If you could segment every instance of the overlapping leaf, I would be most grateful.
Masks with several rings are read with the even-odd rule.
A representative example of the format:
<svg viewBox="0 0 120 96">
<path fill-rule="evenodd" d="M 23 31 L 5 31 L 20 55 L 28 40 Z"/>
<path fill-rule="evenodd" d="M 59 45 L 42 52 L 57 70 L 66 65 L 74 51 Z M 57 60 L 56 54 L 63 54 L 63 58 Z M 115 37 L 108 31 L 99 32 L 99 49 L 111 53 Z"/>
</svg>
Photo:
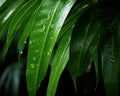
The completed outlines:
<svg viewBox="0 0 120 96">
<path fill-rule="evenodd" d="M 75 2 L 75 0 L 65 0 L 67 1 L 61 0 L 43 0 L 39 6 L 39 7 L 35 15 L 34 26 L 32 27 L 33 29 L 30 35 L 29 48 L 28 52 L 27 69 L 26 75 L 27 79 L 27 84 L 29 95 L 31 96 L 35 95 L 36 92 L 38 87 L 40 86 L 40 84 L 44 77 L 45 77 L 49 62 L 51 54 L 57 39 L 58 35 L 67 16 L 71 8 Z M 48 7 L 49 5 L 49 9 Z"/>
<path fill-rule="evenodd" d="M 69 47 L 67 46 L 69 46 L 72 30 L 72 28 L 68 30 L 66 34 L 65 33 L 63 37 L 62 37 L 59 45 L 55 56 L 51 67 L 50 77 L 47 91 L 47 96 L 55 96 L 55 94 L 57 87 L 58 82 L 62 72 L 64 69 L 68 61 L 69 57 Z"/>
<path fill-rule="evenodd" d="M 82 1 L 79 5 L 78 3 L 77 7 L 74 8 L 69 14 L 66 20 L 62 29 L 61 28 L 62 32 L 61 30 L 58 38 L 58 39 L 69 29 L 73 26 L 74 26 L 74 25 L 80 16 L 88 9 L 94 5 L 91 3 L 91 0 L 86 0 Z"/>
<path fill-rule="evenodd" d="M 0 18 L 0 30 L 1 28 L 0 33 L 0 40 L 4 34 L 7 33 L 8 30 L 7 30 L 9 26 L 8 27 L 10 20 L 18 9 L 25 3 L 24 0 L 20 0 L 16 1 L 12 0 L 11 2 L 8 0 L 4 3 L 6 4 L 3 3 L 0 8 L 0 13 L 1 11 Z M 8 6 L 10 7 L 7 7 Z"/>
<path fill-rule="evenodd" d="M 100 27 L 101 23 L 97 20 L 96 19 L 94 16 L 90 16 L 88 14 L 84 15 L 83 15 L 78 22 L 78 25 L 76 25 L 75 32 L 74 31 L 72 36 L 71 43 L 71 47 L 70 60 L 69 69 L 73 79 L 75 85 L 76 77 L 81 75 L 85 71 L 88 66 L 90 61 L 91 55 L 96 46 L 98 42 L 97 40 L 98 30 Z"/>
<path fill-rule="evenodd" d="M 118 91 L 119 82 L 118 84 L 119 80 L 118 82 L 119 78 L 119 72 L 120 68 L 119 66 L 120 62 L 119 61 L 120 57 L 119 52 L 120 46 L 119 46 L 120 44 L 119 37 L 120 39 L 119 35 L 120 37 L 119 33 L 120 35 L 119 31 L 117 31 L 115 27 L 110 23 L 112 25 L 108 28 L 110 29 L 104 29 L 105 33 L 104 31 L 104 35 L 101 39 L 101 45 L 100 43 L 101 47 L 100 45 L 101 51 L 101 56 L 102 70 L 103 80 L 105 85 L 106 95 L 109 96 L 118 96 L 118 92 L 119 90 Z M 109 31 L 109 35 L 108 33 Z"/>
<path fill-rule="evenodd" d="M 24 32 L 23 32 L 21 37 L 20 38 L 18 48 L 19 52 L 19 56 L 23 53 L 23 49 L 26 43 L 26 40 L 30 34 L 31 30 L 32 32 L 32 28 L 34 21 L 34 13 L 29 20 L 24 30 Z"/>
<path fill-rule="evenodd" d="M 16 33 L 18 29 L 21 24 L 26 18 L 27 17 L 34 11 L 36 7 L 39 3 L 40 1 L 38 3 L 38 0 L 32 0 L 28 2 L 27 2 L 23 5 L 21 7 L 13 17 L 11 21 L 10 20 L 10 24 L 8 30 L 7 40 L 4 47 L 3 53 L 3 57 L 5 57 L 6 54 L 10 45 L 12 40 L 14 37 L 14 36 Z"/>
</svg>

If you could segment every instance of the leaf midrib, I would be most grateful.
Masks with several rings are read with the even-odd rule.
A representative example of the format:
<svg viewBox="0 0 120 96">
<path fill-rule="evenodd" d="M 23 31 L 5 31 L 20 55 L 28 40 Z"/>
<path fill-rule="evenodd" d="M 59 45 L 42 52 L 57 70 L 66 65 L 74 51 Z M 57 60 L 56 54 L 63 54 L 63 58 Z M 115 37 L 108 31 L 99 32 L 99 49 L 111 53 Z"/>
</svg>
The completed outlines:
<svg viewBox="0 0 120 96">
<path fill-rule="evenodd" d="M 46 30 L 46 35 L 43 42 L 43 46 L 42 49 L 41 54 L 42 56 L 43 55 L 43 49 L 44 49 L 46 40 L 47 40 L 48 32 L 50 29 L 50 27 L 52 23 L 54 15 L 55 14 L 57 9 L 60 4 L 60 1 L 59 4 L 56 5 L 56 9 L 54 11 L 51 19 L 49 24 L 48 25 L 47 32 Z M 41 62 L 42 57 L 41 55 L 41 59 L 40 57 L 39 62 L 41 65 L 40 61 Z M 37 85 L 35 86 L 39 85 L 39 83 L 38 79 L 35 80 L 37 80 Z M 38 78 L 39 72 L 38 70 L 37 73 L 37 78 Z M 39 65 L 38 69 L 39 71 L 40 67 Z M 41 5 L 39 8 L 40 10 Z M 41 1 L 41 3 L 42 3 L 42 2 Z"/>
</svg>

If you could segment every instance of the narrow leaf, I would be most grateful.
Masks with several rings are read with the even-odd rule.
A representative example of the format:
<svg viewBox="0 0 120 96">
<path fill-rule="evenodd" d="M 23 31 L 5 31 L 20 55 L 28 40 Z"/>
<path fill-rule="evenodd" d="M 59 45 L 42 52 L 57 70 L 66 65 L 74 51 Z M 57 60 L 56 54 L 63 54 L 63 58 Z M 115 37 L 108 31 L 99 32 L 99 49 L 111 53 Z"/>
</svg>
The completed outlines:
<svg viewBox="0 0 120 96">
<path fill-rule="evenodd" d="M 65 33 L 63 37 L 62 37 L 59 45 L 55 56 L 51 67 L 50 77 L 48 86 L 47 91 L 47 96 L 55 96 L 55 94 L 57 87 L 58 82 L 62 72 L 63 72 L 64 69 L 68 61 L 69 57 L 69 50 L 68 46 L 70 42 L 70 39 L 72 30 L 68 30 L 66 34 Z"/>
<path fill-rule="evenodd" d="M 34 8 L 35 9 L 38 2 L 37 1 L 37 0 L 32 1 L 34 0 L 32 0 L 26 3 L 22 6 L 21 7 L 13 17 L 11 21 L 10 22 L 10 23 L 8 31 L 7 40 L 4 47 L 3 53 L 3 57 L 5 57 L 6 54 L 10 45 L 12 40 L 14 37 L 14 36 L 16 33 L 18 29 L 21 24 L 25 19 L 27 17 L 32 13 L 33 10 L 34 12 Z"/>
<path fill-rule="evenodd" d="M 34 14 L 33 14 L 25 27 L 24 32 L 23 32 L 21 37 L 20 37 L 18 49 L 19 49 L 19 56 L 23 53 L 23 49 L 25 45 L 26 41 L 26 40 L 30 34 L 31 30 L 32 32 L 32 28 L 34 21 Z"/>
</svg>

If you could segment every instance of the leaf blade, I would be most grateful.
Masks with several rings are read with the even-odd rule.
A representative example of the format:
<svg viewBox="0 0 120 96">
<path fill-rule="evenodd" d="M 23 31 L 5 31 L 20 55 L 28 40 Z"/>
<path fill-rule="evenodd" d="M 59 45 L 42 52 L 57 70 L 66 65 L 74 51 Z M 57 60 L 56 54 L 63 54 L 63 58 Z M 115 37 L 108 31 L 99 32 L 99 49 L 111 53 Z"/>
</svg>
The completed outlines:
<svg viewBox="0 0 120 96">
<path fill-rule="evenodd" d="M 36 19 L 33 28 L 33 30 L 30 35 L 29 47 L 27 68 L 28 70 L 26 73 L 27 80 L 27 84 L 29 95 L 35 95 L 37 89 L 40 85 L 41 82 L 45 76 L 48 66 L 51 54 L 52 54 L 52 51 L 57 39 L 58 35 L 68 13 L 75 2 L 77 0 L 70 0 L 72 1 L 66 0 L 68 1 L 58 0 L 59 1 L 51 0 L 43 0 L 40 5 L 38 11 L 37 15 L 36 13 Z M 50 6 L 49 7 L 49 8 L 46 7 Z M 32 70 L 35 69 L 37 70 Z M 32 85 L 31 83 L 32 81 Z M 40 18 L 42 19 L 39 19 Z"/>
<path fill-rule="evenodd" d="M 68 30 L 68 32 L 61 38 L 60 43 L 59 45 L 55 56 L 51 67 L 51 71 L 48 85 L 47 92 L 47 96 L 55 96 L 55 94 L 57 87 L 58 82 L 62 72 L 64 69 L 69 59 L 69 47 L 67 46 L 69 46 L 71 34 L 72 30 L 70 30 L 72 29 Z"/>
</svg>

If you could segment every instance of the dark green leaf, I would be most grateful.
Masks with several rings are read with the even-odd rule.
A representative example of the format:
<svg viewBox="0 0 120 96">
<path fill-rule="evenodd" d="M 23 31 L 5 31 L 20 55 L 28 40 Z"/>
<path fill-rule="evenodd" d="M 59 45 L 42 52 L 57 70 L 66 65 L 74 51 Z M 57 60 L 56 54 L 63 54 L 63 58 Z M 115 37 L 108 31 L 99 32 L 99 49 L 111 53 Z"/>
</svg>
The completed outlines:
<svg viewBox="0 0 120 96">
<path fill-rule="evenodd" d="M 101 39 L 100 47 L 101 49 L 101 56 L 102 70 L 103 80 L 105 85 L 106 95 L 109 96 L 118 96 L 118 90 L 119 92 L 118 88 L 119 80 L 118 82 L 119 78 L 118 80 L 119 74 L 119 67 L 120 69 L 119 65 L 120 63 L 119 61 L 120 57 L 119 53 L 120 45 L 119 47 L 120 43 L 119 38 L 120 34 L 119 36 L 120 32 L 119 34 L 120 31 L 117 31 L 116 28 L 115 29 L 113 25 L 110 25 L 108 29 L 104 29 L 104 34 L 102 38 Z"/>
<path fill-rule="evenodd" d="M 78 25 L 76 25 L 75 29 L 75 33 L 74 31 L 72 37 L 71 42 L 71 46 L 70 61 L 69 67 L 71 75 L 72 75 L 72 78 L 74 82 L 75 85 L 77 83 L 75 83 L 76 81 L 76 77 L 82 75 L 84 73 L 88 66 L 90 62 L 91 55 L 97 45 L 98 41 L 97 39 L 98 33 L 98 29 L 100 28 L 101 22 L 100 22 L 93 16 L 89 16 L 89 14 L 84 14 L 86 15 L 81 16 L 79 22 L 78 20 Z"/>
</svg>

